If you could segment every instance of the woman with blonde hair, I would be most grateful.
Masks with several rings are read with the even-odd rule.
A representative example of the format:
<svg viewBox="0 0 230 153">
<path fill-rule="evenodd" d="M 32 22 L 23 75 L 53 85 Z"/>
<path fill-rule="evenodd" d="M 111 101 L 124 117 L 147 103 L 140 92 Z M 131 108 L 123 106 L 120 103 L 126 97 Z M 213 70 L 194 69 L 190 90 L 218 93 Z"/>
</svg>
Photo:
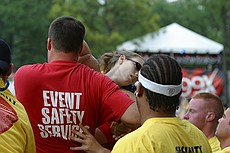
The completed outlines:
<svg viewBox="0 0 230 153">
<path fill-rule="evenodd" d="M 133 90 L 132 88 L 138 77 L 138 73 L 142 66 L 144 62 L 144 59 L 138 54 L 134 52 L 128 51 L 116 51 L 112 52 L 105 53 L 99 58 L 100 68 L 101 72 L 103 73 L 112 79 L 121 89 L 132 97 L 134 95 L 130 93 L 134 91 Z"/>
<path fill-rule="evenodd" d="M 126 51 L 112 51 L 114 52 L 109 52 L 105 53 L 99 58 L 100 68 L 101 72 L 106 75 L 116 83 L 121 89 L 124 92 L 129 96 L 135 100 L 135 96 L 133 92 L 135 91 L 135 87 L 134 85 L 135 83 L 138 79 L 138 73 L 142 66 L 144 62 L 144 59 L 138 54 L 134 52 Z M 130 128 L 121 123 L 120 124 L 116 123 L 108 123 L 99 127 L 95 135 L 98 141 L 102 144 L 106 144 L 105 147 L 109 148 L 113 147 L 114 144 L 116 140 L 117 139 L 130 132 L 131 130 Z M 117 136 L 114 140 L 114 137 L 111 132 L 111 128 L 114 133 Z"/>
</svg>

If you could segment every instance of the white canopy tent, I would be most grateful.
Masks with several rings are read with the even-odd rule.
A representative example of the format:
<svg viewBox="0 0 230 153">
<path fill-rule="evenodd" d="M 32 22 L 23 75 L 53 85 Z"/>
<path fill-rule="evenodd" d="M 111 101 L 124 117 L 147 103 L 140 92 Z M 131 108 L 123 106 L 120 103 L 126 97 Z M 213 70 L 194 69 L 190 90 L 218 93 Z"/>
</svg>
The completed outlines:
<svg viewBox="0 0 230 153">
<path fill-rule="evenodd" d="M 194 32 L 176 23 L 173 23 L 155 32 L 147 34 L 139 38 L 138 38 L 125 42 L 117 47 L 117 50 L 126 50 L 133 51 L 142 52 L 159 53 L 157 52 L 166 53 L 171 53 L 200 54 L 220 54 L 221 51 L 223 51 L 223 45 Z"/>
</svg>

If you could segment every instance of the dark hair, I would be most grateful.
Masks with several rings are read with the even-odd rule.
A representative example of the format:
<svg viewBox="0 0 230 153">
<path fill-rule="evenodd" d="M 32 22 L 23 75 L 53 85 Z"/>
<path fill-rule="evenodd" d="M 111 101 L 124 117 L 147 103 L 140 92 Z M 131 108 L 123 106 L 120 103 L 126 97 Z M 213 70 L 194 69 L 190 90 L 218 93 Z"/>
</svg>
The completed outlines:
<svg viewBox="0 0 230 153">
<path fill-rule="evenodd" d="M 53 44 L 53 47 L 57 50 L 65 52 L 72 52 L 79 51 L 83 41 L 85 33 L 85 29 L 84 25 L 73 17 L 67 16 L 63 16 L 56 19 L 50 24 L 49 31 L 48 35 L 51 40 Z"/>
<path fill-rule="evenodd" d="M 159 84 L 166 85 L 177 85 L 181 84 L 182 80 L 182 71 L 180 66 L 176 61 L 176 60 L 167 55 L 157 54 L 159 55 L 154 55 L 151 57 L 146 61 L 141 69 L 141 72 L 142 76 L 143 76 L 149 80 L 150 80 Z M 158 112 L 161 107 L 165 112 L 169 112 L 174 113 L 179 104 L 179 99 L 182 92 L 182 90 L 176 95 L 171 97 L 156 93 L 153 92 L 145 88 L 144 88 L 150 107 L 153 110 Z"/>
<path fill-rule="evenodd" d="M 8 42 L 6 42 L 2 39 L 0 39 L 0 75 L 1 75 L 5 76 L 9 74 L 10 70 L 11 60 L 11 49 L 7 43 Z"/>
<path fill-rule="evenodd" d="M 5 76 L 9 74 L 10 70 L 9 67 L 10 69 L 10 62 L 9 65 L 8 69 L 3 70 L 3 69 L 0 68 L 0 75 L 1 75 Z"/>
</svg>

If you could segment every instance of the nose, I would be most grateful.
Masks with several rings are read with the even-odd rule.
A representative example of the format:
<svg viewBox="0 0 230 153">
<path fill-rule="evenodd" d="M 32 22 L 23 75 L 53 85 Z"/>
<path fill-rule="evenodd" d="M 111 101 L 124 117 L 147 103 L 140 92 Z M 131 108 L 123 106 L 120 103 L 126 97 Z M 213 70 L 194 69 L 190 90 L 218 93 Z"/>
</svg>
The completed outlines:
<svg viewBox="0 0 230 153">
<path fill-rule="evenodd" d="M 187 120 L 189 119 L 188 113 L 185 113 L 183 118 Z"/>
<path fill-rule="evenodd" d="M 221 117 L 219 120 L 218 118 L 218 122 L 219 124 L 222 119 Z"/>
</svg>

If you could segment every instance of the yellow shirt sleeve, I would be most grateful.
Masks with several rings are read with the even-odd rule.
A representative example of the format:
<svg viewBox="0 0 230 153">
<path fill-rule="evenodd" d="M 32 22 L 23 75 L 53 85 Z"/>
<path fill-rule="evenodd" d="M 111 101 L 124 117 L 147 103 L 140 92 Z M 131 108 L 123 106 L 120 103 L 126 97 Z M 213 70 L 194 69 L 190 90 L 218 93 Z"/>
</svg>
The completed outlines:
<svg viewBox="0 0 230 153">
<path fill-rule="evenodd" d="M 34 153 L 36 152 L 35 143 L 33 132 L 27 113 L 22 104 L 13 96 L 11 92 L 8 89 L 0 93 L 0 106 L 1 110 L 0 115 L 1 115 L 0 120 L 1 120 L 0 125 L 1 126 L 0 131 L 0 141 L 1 143 L 0 148 L 0 152 L 7 153 Z M 4 85 L 3 82 L 2 83 L 0 79 L 0 85 Z"/>
<path fill-rule="evenodd" d="M 218 151 L 221 151 L 220 143 L 216 136 L 213 137 L 208 140 L 211 147 L 213 153 L 218 153 Z"/>
</svg>

